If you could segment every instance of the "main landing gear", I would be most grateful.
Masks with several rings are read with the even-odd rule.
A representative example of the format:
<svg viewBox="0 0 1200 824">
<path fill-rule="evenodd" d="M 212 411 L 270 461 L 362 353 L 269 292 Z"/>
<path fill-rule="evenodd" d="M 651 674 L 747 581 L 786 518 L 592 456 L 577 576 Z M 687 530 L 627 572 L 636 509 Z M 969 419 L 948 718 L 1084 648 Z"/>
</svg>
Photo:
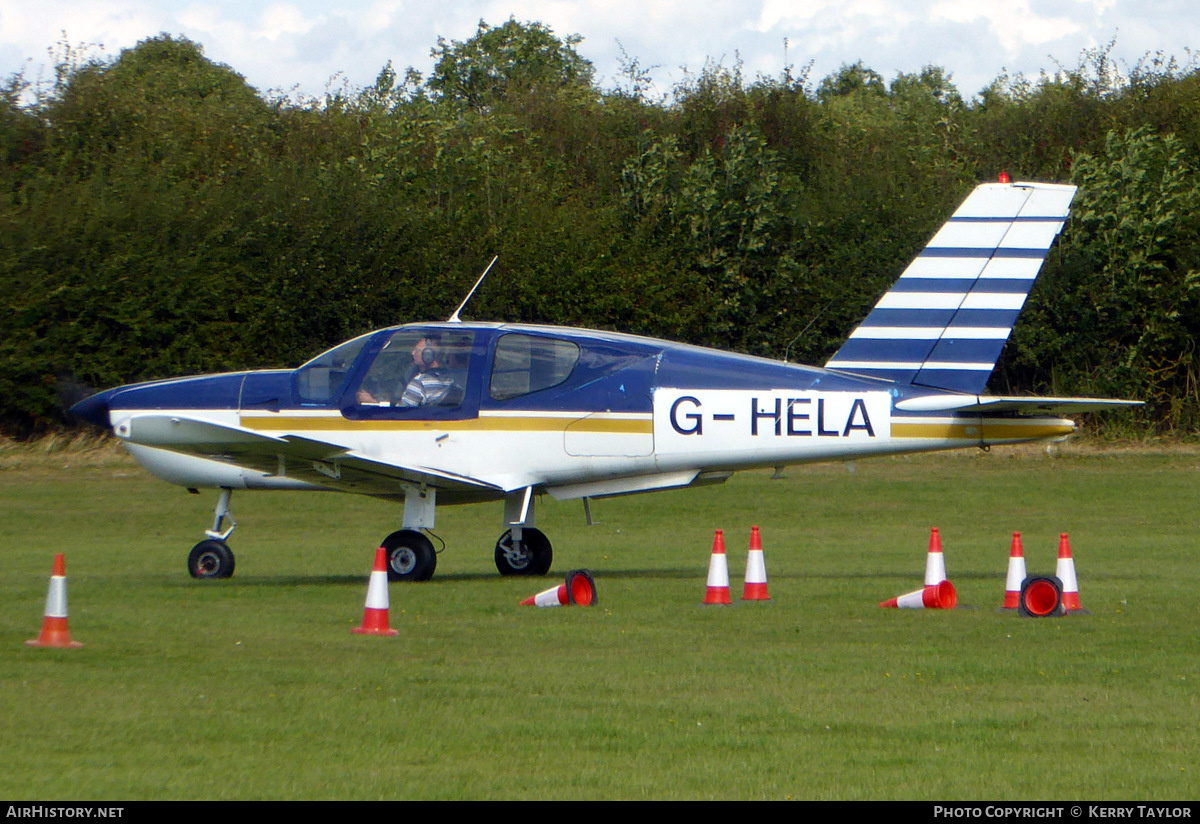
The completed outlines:
<svg viewBox="0 0 1200 824">
<path fill-rule="evenodd" d="M 552 546 L 548 538 L 537 528 L 527 527 L 520 530 L 521 538 L 514 538 L 515 529 L 510 529 L 501 535 L 495 546 L 495 564 L 501 575 L 542 576 L 549 571 L 553 559 Z M 389 581 L 426 581 L 433 577 L 437 563 L 437 553 L 428 537 L 417 530 L 403 529 L 387 535 L 382 544 L 387 554 L 387 571 Z"/>
<path fill-rule="evenodd" d="M 427 581 L 433 576 L 437 563 L 437 553 L 428 537 L 422 532 L 434 529 L 436 509 L 436 490 L 414 486 L 406 488 L 402 529 L 387 536 L 382 543 L 387 555 L 388 578 L 392 581 Z M 550 569 L 553 555 L 550 540 L 534 526 L 534 498 L 531 486 L 512 494 L 505 499 L 504 516 L 507 528 L 495 545 L 495 562 L 501 575 L 545 575 Z"/>
<path fill-rule="evenodd" d="M 207 538 L 194 546 L 188 557 L 188 570 L 191 577 L 198 579 L 223 579 L 232 577 L 235 567 L 234 554 L 225 541 L 237 526 L 230 509 L 231 489 L 222 487 L 214 516 L 213 528 L 205 532 Z M 230 526 L 223 530 L 223 523 L 228 518 Z"/>
</svg>

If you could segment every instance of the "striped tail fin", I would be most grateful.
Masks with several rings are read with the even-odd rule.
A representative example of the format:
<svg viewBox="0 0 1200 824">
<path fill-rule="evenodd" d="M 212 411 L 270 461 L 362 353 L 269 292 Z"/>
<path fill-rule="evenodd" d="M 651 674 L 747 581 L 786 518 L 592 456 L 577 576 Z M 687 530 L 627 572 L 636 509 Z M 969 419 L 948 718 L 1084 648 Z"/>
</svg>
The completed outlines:
<svg viewBox="0 0 1200 824">
<path fill-rule="evenodd" d="M 978 186 L 877 304 L 825 367 L 910 384 L 975 394 L 982 393 L 1052 243 L 1064 225 L 1076 188 L 1065 185 L 1030 183 L 998 183 Z"/>
</svg>

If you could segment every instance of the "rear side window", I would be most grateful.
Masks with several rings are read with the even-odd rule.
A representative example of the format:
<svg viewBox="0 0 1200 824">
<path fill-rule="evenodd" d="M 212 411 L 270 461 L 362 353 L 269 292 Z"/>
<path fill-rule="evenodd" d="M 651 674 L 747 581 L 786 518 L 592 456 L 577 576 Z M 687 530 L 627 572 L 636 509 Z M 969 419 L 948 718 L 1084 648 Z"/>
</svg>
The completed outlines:
<svg viewBox="0 0 1200 824">
<path fill-rule="evenodd" d="M 580 348 L 572 342 L 558 339 L 517 334 L 507 334 L 497 342 L 489 390 L 491 397 L 496 400 L 506 400 L 553 387 L 567 380 L 579 359 Z"/>
</svg>

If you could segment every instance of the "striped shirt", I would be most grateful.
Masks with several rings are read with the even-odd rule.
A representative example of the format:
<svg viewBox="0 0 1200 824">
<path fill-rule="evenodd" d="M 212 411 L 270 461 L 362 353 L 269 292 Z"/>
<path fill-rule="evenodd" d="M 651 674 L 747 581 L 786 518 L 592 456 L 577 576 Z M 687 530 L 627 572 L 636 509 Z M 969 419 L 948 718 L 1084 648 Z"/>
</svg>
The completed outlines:
<svg viewBox="0 0 1200 824">
<path fill-rule="evenodd" d="M 435 405 L 445 398 L 454 384 L 452 378 L 435 369 L 419 373 L 412 378 L 407 385 L 401 398 L 400 405 L 407 407 L 414 407 Z"/>
</svg>

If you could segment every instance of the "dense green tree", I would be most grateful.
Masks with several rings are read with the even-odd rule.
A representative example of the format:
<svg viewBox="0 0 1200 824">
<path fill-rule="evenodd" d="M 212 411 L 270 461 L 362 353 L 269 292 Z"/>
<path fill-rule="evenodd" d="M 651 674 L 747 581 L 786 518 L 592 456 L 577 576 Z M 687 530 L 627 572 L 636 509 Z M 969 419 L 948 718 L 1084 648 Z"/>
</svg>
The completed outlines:
<svg viewBox="0 0 1200 824">
<path fill-rule="evenodd" d="M 593 94 L 593 68 L 591 63 L 579 55 L 575 48 L 583 39 L 576 34 L 561 39 L 540 23 L 520 23 L 511 18 L 500 27 L 491 27 L 481 19 L 475 36 L 464 42 L 439 39 L 433 54 L 437 61 L 427 84 L 431 90 L 442 97 L 482 110 L 515 94 L 536 93 L 554 97 L 562 93 Z"/>
<path fill-rule="evenodd" d="M 1189 429 L 1200 421 L 1200 396 L 1196 393 L 1200 371 L 1195 342 L 1200 329 L 1200 262 L 1194 241 L 1200 226 L 1200 189 L 1196 166 L 1174 134 L 1160 135 L 1144 128 L 1108 134 L 1102 154 L 1080 154 L 1074 162 L 1073 181 L 1079 185 L 1071 230 L 1059 254 L 1061 262 L 1038 287 L 1027 320 L 1019 327 L 1014 355 L 1020 364 L 1054 380 L 1053 391 L 1118 395 L 1146 400 L 1144 419 Z"/>
</svg>

